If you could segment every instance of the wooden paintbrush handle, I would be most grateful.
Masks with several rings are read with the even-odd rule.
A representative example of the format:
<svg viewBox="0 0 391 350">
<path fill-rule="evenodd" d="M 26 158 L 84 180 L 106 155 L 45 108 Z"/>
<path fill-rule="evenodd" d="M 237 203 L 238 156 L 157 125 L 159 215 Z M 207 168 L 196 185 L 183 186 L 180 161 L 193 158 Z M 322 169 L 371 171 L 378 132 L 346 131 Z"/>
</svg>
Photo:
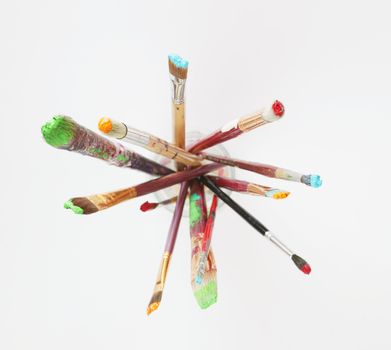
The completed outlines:
<svg viewBox="0 0 391 350">
<path fill-rule="evenodd" d="M 173 119 L 173 130 L 174 142 L 175 146 L 176 146 L 182 149 L 185 149 L 185 142 L 186 144 L 185 137 L 185 103 L 179 104 L 172 103 Z M 183 164 L 177 163 L 177 169 L 179 170 L 183 170 L 184 168 Z"/>
</svg>

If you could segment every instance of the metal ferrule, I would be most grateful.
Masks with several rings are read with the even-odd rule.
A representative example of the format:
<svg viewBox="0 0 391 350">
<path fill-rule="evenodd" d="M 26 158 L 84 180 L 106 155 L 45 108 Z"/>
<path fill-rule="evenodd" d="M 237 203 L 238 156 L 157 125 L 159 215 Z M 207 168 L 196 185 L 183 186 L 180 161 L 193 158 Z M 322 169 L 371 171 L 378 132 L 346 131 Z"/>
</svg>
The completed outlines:
<svg viewBox="0 0 391 350">
<path fill-rule="evenodd" d="M 274 244 L 284 252 L 291 257 L 293 254 L 293 252 L 280 241 L 271 231 L 266 231 L 265 236 L 267 238 Z"/>
<path fill-rule="evenodd" d="M 181 79 L 171 74 L 170 73 L 170 77 L 172 84 L 172 94 L 173 102 L 176 104 L 182 104 L 184 103 L 184 99 L 185 87 L 186 79 Z"/>
<path fill-rule="evenodd" d="M 127 125 L 127 133 L 123 140 L 127 140 L 131 143 L 136 144 L 140 146 L 144 146 L 148 145 L 149 141 L 149 135 L 143 132 L 133 128 L 128 127 Z"/>
</svg>

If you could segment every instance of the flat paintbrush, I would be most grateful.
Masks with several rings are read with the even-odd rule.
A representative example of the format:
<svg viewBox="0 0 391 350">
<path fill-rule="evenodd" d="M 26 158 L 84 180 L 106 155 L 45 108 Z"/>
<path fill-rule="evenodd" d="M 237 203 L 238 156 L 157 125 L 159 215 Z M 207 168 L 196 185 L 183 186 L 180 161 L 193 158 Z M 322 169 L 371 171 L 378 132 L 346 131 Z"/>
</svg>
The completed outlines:
<svg viewBox="0 0 391 350">
<path fill-rule="evenodd" d="M 205 153 L 201 153 L 204 159 L 230 166 L 235 167 L 253 172 L 269 177 L 304 183 L 309 186 L 317 188 L 321 186 L 322 182 L 320 175 L 306 175 L 290 170 L 270 165 L 259 163 L 240 160 L 222 156 Z"/>
<path fill-rule="evenodd" d="M 172 54 L 168 56 L 168 61 L 170 77 L 172 84 L 172 105 L 173 127 L 173 139 L 175 146 L 185 150 L 185 90 L 188 68 L 188 61 L 177 55 Z M 184 165 L 177 162 L 177 170 L 184 170 Z"/>
<path fill-rule="evenodd" d="M 259 221 L 248 212 L 220 189 L 215 183 L 206 177 L 202 176 L 201 175 L 200 179 L 202 183 L 206 186 L 213 192 L 223 201 L 229 206 L 262 235 L 268 239 L 273 243 L 281 250 L 289 256 L 295 264 L 303 273 L 308 274 L 311 272 L 311 268 L 309 264 L 303 259 L 294 253 L 286 246 L 270 231 Z"/>
<path fill-rule="evenodd" d="M 148 315 L 157 309 L 161 303 L 162 295 L 172 254 L 174 249 L 177 235 L 180 223 L 184 205 L 186 198 L 188 190 L 188 182 L 183 182 L 178 195 L 178 199 L 173 217 L 171 223 L 166 241 L 164 252 L 160 266 L 152 297 L 149 303 L 147 310 Z"/>
<path fill-rule="evenodd" d="M 253 129 L 263 125 L 280 119 L 284 113 L 284 107 L 281 102 L 276 100 L 271 106 L 263 109 L 249 116 L 234 120 L 228 123 L 218 130 L 202 138 L 189 147 L 188 150 L 192 153 L 198 153 L 203 150 L 223 142 L 227 141 Z"/>
<path fill-rule="evenodd" d="M 65 209 L 70 209 L 77 214 L 89 214 L 106 209 L 127 200 L 145 195 L 182 182 L 187 181 L 205 174 L 214 171 L 223 166 L 222 164 L 212 163 L 194 169 L 178 172 L 160 177 L 129 188 L 102 194 L 93 195 L 85 197 L 78 197 L 68 200 L 64 205 Z"/>
<path fill-rule="evenodd" d="M 80 125 L 71 118 L 66 116 L 58 115 L 50 121 L 43 125 L 41 129 L 43 137 L 48 144 L 56 148 L 75 152 L 92 157 L 101 159 L 113 165 L 120 167 L 136 169 L 154 175 L 165 175 L 170 174 L 172 170 L 127 149 L 119 143 L 111 141 Z"/>
</svg>

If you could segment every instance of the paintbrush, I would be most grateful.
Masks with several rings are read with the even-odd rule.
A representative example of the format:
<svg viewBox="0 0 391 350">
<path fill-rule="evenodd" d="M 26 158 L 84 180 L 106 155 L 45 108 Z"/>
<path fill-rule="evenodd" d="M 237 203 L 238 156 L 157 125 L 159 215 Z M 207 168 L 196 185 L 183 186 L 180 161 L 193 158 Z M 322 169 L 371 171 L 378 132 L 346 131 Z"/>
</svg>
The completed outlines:
<svg viewBox="0 0 391 350">
<path fill-rule="evenodd" d="M 269 198 L 278 199 L 283 199 L 287 198 L 290 194 L 290 192 L 283 190 L 269 187 L 241 180 L 233 179 L 225 177 L 211 175 L 207 175 L 207 177 L 220 187 L 236 192 L 247 194 L 262 196 Z M 140 210 L 144 212 L 148 211 L 153 210 L 158 207 L 168 205 L 176 202 L 178 196 L 175 196 L 159 202 L 152 202 L 146 201 L 140 206 Z"/>
<path fill-rule="evenodd" d="M 68 200 L 64 205 L 65 209 L 70 209 L 77 214 L 89 214 L 106 209 L 127 200 L 145 195 L 182 182 L 187 181 L 205 174 L 209 172 L 213 172 L 224 165 L 212 163 L 194 169 L 178 172 L 160 177 L 138 185 L 124 189 L 102 194 L 98 194 L 85 197 L 78 197 Z"/>
<path fill-rule="evenodd" d="M 249 194 L 262 196 L 275 199 L 283 199 L 289 196 L 290 192 L 283 190 L 269 187 L 241 180 L 233 179 L 225 177 L 218 176 L 208 175 L 208 178 L 214 182 L 218 186 L 232 191 Z"/>
<path fill-rule="evenodd" d="M 303 183 L 309 186 L 317 188 L 322 185 L 322 181 L 320 175 L 306 175 L 290 170 L 270 165 L 259 163 L 240 160 L 222 156 L 205 153 L 200 154 L 206 159 L 215 162 L 234 167 L 236 167 L 263 175 L 269 177 L 292 181 L 299 182 Z"/>
<path fill-rule="evenodd" d="M 183 182 L 179 192 L 175 210 L 171 223 L 166 241 L 164 252 L 160 266 L 152 297 L 149 303 L 147 310 L 147 314 L 150 314 L 158 308 L 161 302 L 164 287 L 171 258 L 174 248 L 179 227 L 184 205 L 186 198 L 188 190 L 188 182 Z"/>
<path fill-rule="evenodd" d="M 180 57 L 180 56 L 172 54 L 168 56 L 168 61 L 170 77 L 172 84 L 172 104 L 173 126 L 173 139 L 175 146 L 185 150 L 185 89 L 188 67 L 188 61 Z M 183 164 L 177 163 L 177 170 L 183 170 L 184 168 Z"/>
<path fill-rule="evenodd" d="M 214 195 L 212 201 L 208 217 L 205 225 L 204 234 L 202 238 L 201 245 L 201 249 L 195 281 L 197 284 L 201 284 L 203 280 L 203 277 L 205 273 L 207 264 L 207 259 L 210 249 L 212 235 L 217 207 L 218 199 L 216 195 Z"/>
<path fill-rule="evenodd" d="M 191 284 L 194 295 L 199 306 L 203 309 L 207 308 L 217 302 L 217 292 L 216 269 L 213 253 L 210 249 L 208 257 L 209 264 L 206 267 L 205 277 L 201 283 L 196 283 L 196 277 L 200 258 L 201 248 L 201 244 L 204 233 L 207 216 L 206 202 L 203 187 L 197 180 L 192 180 L 190 186 L 189 209 L 190 236 L 191 240 Z"/>
<path fill-rule="evenodd" d="M 200 166 L 202 159 L 198 156 L 186 151 L 155 136 L 146 132 L 135 129 L 124 123 L 108 118 L 101 118 L 98 125 L 99 130 L 111 137 L 127 142 L 131 143 L 144 148 L 173 160 L 179 163 L 190 166 Z"/>
<path fill-rule="evenodd" d="M 284 113 L 284 107 L 282 103 L 277 100 L 270 106 L 265 108 L 249 116 L 234 120 L 228 123 L 218 130 L 202 138 L 189 147 L 189 152 L 196 154 L 203 150 L 236 137 L 255 128 L 280 119 Z"/>
<path fill-rule="evenodd" d="M 303 259 L 294 253 L 275 236 L 275 234 L 268 230 L 265 226 L 242 207 L 238 204 L 230 197 L 226 194 L 216 185 L 210 180 L 207 177 L 201 176 L 200 181 L 219 197 L 223 201 L 229 206 L 262 235 L 268 239 L 291 258 L 294 263 L 303 273 L 308 274 L 311 272 L 311 268 L 309 264 Z"/>
<path fill-rule="evenodd" d="M 122 145 L 107 139 L 84 127 L 75 122 L 72 118 L 66 116 L 58 115 L 50 121 L 43 125 L 41 129 L 43 137 L 48 144 L 56 148 L 62 149 L 101 159 L 115 166 L 136 169 L 154 175 L 166 175 L 172 173 L 172 170 L 127 149 Z"/>
</svg>

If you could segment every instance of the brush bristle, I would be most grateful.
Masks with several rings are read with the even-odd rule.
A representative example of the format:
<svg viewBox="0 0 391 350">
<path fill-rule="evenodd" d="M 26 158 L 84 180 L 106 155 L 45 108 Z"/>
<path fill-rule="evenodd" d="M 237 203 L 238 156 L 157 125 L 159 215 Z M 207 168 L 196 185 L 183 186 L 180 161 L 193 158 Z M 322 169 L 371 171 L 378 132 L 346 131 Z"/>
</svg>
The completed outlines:
<svg viewBox="0 0 391 350">
<path fill-rule="evenodd" d="M 169 66 L 169 70 L 171 74 L 180 79 L 187 79 L 188 61 L 184 59 L 177 55 L 171 54 L 168 57 Z"/>
<path fill-rule="evenodd" d="M 54 147 L 60 148 L 68 145 L 73 139 L 75 135 L 75 123 L 72 118 L 61 115 L 53 117 L 53 119 L 42 126 L 41 129 L 42 134 L 46 142 L 50 145 Z"/>
<path fill-rule="evenodd" d="M 145 202 L 140 206 L 140 210 L 144 212 L 155 209 L 159 204 L 160 203 L 156 203 L 147 201 Z"/>
<path fill-rule="evenodd" d="M 100 131 L 112 137 L 119 139 L 121 139 L 125 137 L 127 133 L 127 129 L 126 125 L 113 119 L 104 117 L 99 120 L 98 127 Z"/>
<path fill-rule="evenodd" d="M 73 198 L 64 203 L 64 208 L 69 209 L 70 209 L 76 214 L 90 214 L 99 211 L 99 209 L 88 199 L 84 197 L 80 197 L 76 198 Z"/>
<path fill-rule="evenodd" d="M 322 180 L 320 176 L 318 175 L 303 175 L 301 179 L 301 182 L 305 184 L 314 188 L 319 188 L 322 184 Z"/>
<path fill-rule="evenodd" d="M 217 284 L 215 279 L 212 275 L 212 273 L 215 277 L 215 271 L 214 270 L 210 271 L 207 271 L 203 277 L 201 284 L 194 290 L 194 295 L 197 301 L 197 302 L 201 309 L 205 309 L 217 302 Z"/>
<path fill-rule="evenodd" d="M 265 194 L 266 196 L 267 197 L 275 199 L 284 199 L 288 197 L 290 193 L 290 192 L 285 191 L 277 189 L 269 189 L 271 190 L 267 190 Z"/>
<path fill-rule="evenodd" d="M 157 291 L 156 293 L 155 291 L 151 299 L 147 308 L 147 315 L 149 315 L 156 310 L 157 310 L 160 305 L 160 304 L 162 297 L 162 291 Z"/>
<path fill-rule="evenodd" d="M 299 256 L 295 254 L 293 254 L 291 258 L 295 264 L 302 272 L 306 274 L 310 274 L 311 272 L 311 268 L 309 264 L 302 258 Z"/>
</svg>

